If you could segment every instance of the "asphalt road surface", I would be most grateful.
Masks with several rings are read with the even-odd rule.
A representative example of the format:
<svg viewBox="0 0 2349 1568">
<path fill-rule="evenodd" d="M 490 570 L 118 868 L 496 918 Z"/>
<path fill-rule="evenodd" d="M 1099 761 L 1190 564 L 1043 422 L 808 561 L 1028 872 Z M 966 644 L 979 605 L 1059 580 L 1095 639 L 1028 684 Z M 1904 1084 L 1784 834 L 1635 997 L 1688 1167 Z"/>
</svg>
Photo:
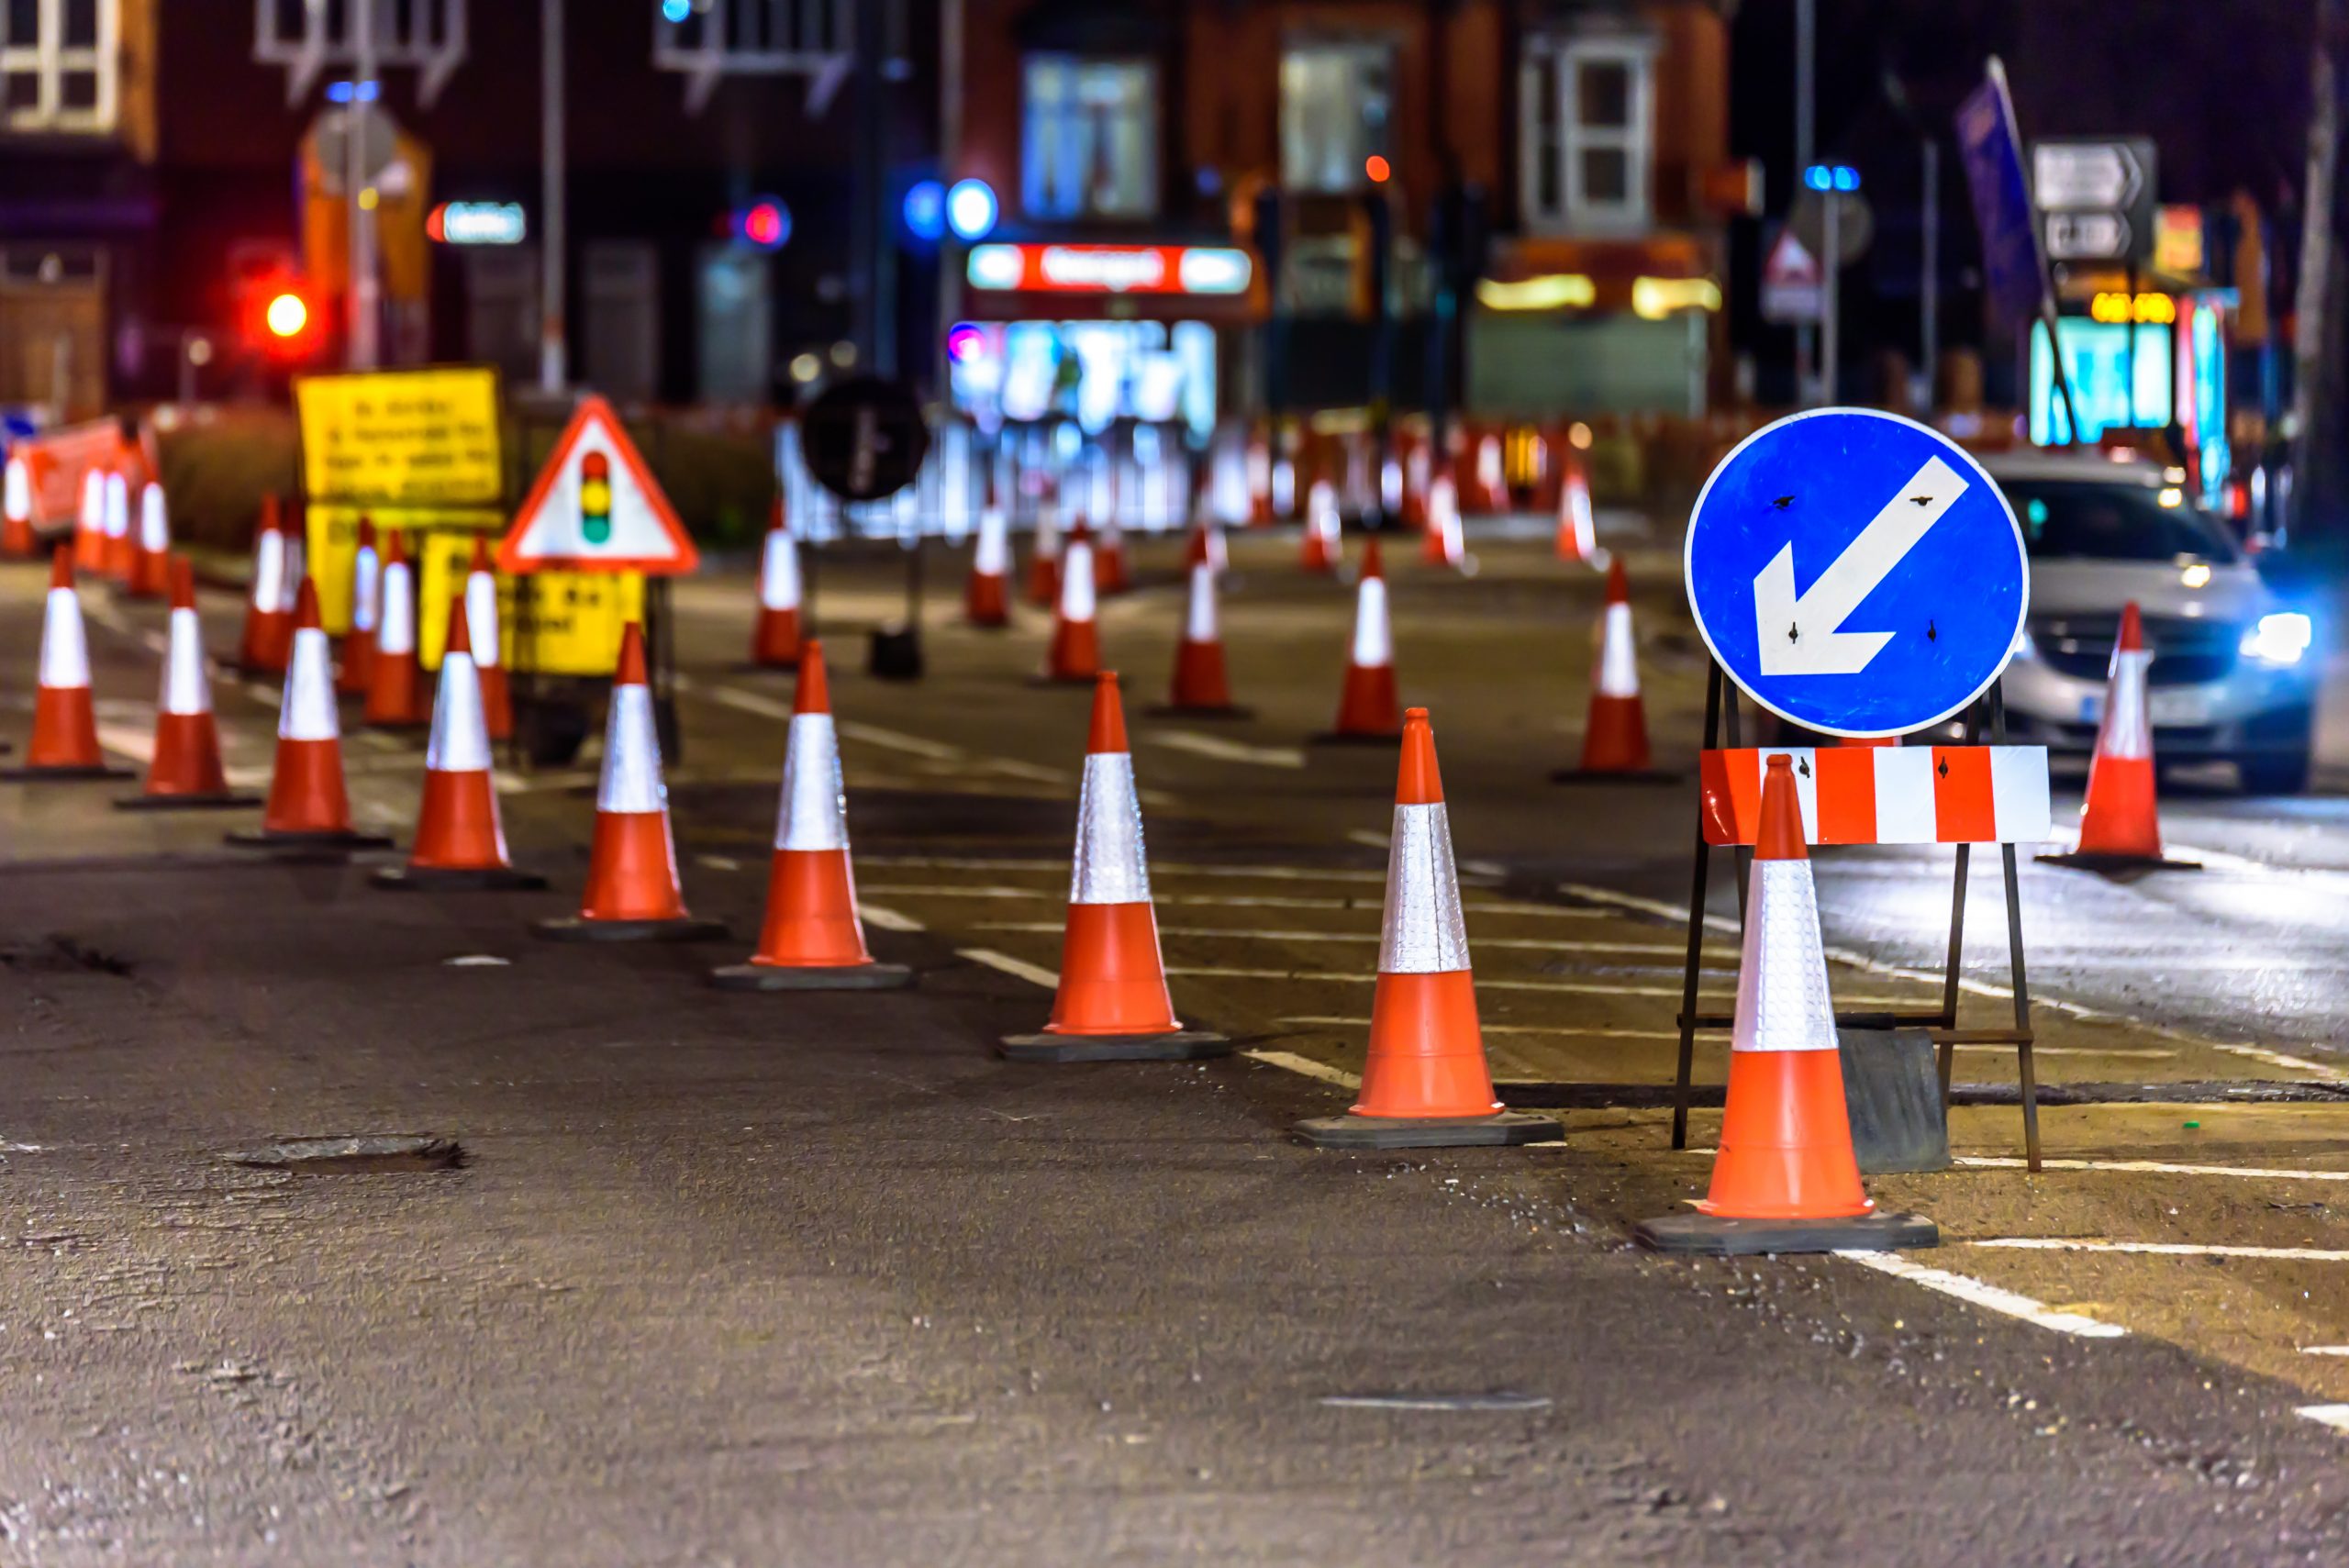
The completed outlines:
<svg viewBox="0 0 2349 1568">
<path fill-rule="evenodd" d="M 862 904 L 874 950 L 920 972 L 906 993 L 742 996 L 704 984 L 757 929 L 791 680 L 740 671 L 751 594 L 739 573 L 680 584 L 674 815 L 690 900 L 737 934 L 710 947 L 569 947 L 534 940 L 529 922 L 571 908 L 584 867 L 596 761 L 499 775 L 516 857 L 553 878 L 547 894 L 388 895 L 353 865 L 256 862 L 220 846 L 221 817 L 118 815 L 104 784 L 0 785 L 0 1561 L 33 1563 L 775 1564 L 2340 1563 L 2349 1550 L 2349 1088 L 2338 1040 L 2349 909 L 2349 822 L 2337 798 L 2245 802 L 2215 779 L 2182 781 L 2164 821 L 2207 869 L 2119 883 L 2030 864 L 2021 874 L 2049 1169 L 2024 1172 L 2011 1050 L 1961 1049 L 1951 1172 L 1875 1178 L 1878 1201 L 1936 1218 L 1946 1244 L 1887 1263 L 1839 1257 L 1698 1263 L 1635 1251 L 1627 1229 L 1701 1192 L 1720 1102 L 1699 1103 L 1688 1151 L 1667 1136 L 1694 785 L 1554 785 L 1578 743 L 1599 582 L 1531 541 L 1481 539 L 1474 576 L 1394 563 L 1398 669 L 1406 700 L 1433 709 L 1494 1073 L 1513 1106 L 1558 1114 L 1564 1138 L 1528 1149 L 1374 1154 L 1312 1151 L 1289 1128 L 1346 1106 L 1368 1026 L 1394 756 L 1305 744 L 1334 710 L 1352 602 L 1343 584 L 1297 573 L 1289 539 L 1239 540 L 1223 617 L 1241 722 L 1153 718 L 1181 617 L 1174 540 L 1141 544 L 1139 589 L 1104 604 L 1103 642 L 1125 673 L 1160 924 L 1178 1009 L 1242 1045 L 1210 1064 L 1049 1067 L 1005 1064 L 990 1042 L 1041 1024 L 1057 951 L 1086 697 L 1034 684 L 1046 617 L 991 634 L 953 624 L 952 563 L 933 565 L 927 680 L 887 684 L 862 674 L 863 632 L 897 602 L 889 561 L 825 562 L 820 573 Z M 1817 864 L 1838 1004 L 1917 1006 L 1940 995 L 1950 852 L 1823 853 Z M 1669 551 L 1619 533 L 1635 573 L 1647 701 L 1665 765 L 1694 761 L 1703 673 Z M 161 615 L 87 588 L 104 740 L 133 762 L 148 745 Z M 395 1133 L 455 1140 L 455 1165 L 306 1174 L 222 1159 L 280 1137 Z M 415 739 L 354 733 L 347 753 L 362 818 L 406 835 L 422 768 Z M 0 719 L 20 742 L 29 704 L 41 575 L 0 573 Z M 1996 859 L 1976 862 L 1966 1021 L 2010 1017 Z M 222 677 L 217 687 L 233 774 L 265 781 L 277 694 Z M 1715 878 L 1707 995 L 1724 1005 L 1735 984 L 1733 887 Z M 233 645 L 237 603 L 206 600 L 216 647 Z M 1709 1037 L 1697 1080 L 1718 1086 L 1725 1057 Z"/>
</svg>

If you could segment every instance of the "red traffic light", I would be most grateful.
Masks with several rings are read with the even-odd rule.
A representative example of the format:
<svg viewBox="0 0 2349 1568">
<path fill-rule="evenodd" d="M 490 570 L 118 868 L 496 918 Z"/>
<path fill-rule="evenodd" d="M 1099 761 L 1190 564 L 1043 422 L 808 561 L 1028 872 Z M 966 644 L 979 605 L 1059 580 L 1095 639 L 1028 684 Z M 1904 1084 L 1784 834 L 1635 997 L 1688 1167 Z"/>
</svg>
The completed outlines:
<svg viewBox="0 0 2349 1568">
<path fill-rule="evenodd" d="M 279 293 L 270 299 L 264 312 L 264 324 L 273 337 L 283 339 L 295 339 L 307 330 L 309 313 L 307 304 L 298 293 L 287 291 Z"/>
<path fill-rule="evenodd" d="M 240 334 L 254 349 L 276 361 L 297 361 L 307 357 L 319 348 L 327 321 L 306 281 L 289 272 L 273 271 L 245 278 L 239 291 Z"/>
</svg>

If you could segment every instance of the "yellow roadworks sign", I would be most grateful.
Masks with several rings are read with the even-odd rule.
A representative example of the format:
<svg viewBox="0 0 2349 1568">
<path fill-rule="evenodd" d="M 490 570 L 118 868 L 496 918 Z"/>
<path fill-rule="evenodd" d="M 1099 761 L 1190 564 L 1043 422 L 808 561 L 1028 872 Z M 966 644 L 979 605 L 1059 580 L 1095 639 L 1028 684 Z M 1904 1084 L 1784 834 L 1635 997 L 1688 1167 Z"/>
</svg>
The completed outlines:
<svg viewBox="0 0 2349 1568">
<path fill-rule="evenodd" d="M 496 373 L 483 366 L 299 377 L 295 388 L 302 446 L 306 494 L 311 500 L 385 507 L 497 505 L 504 484 Z"/>
<path fill-rule="evenodd" d="M 642 573 L 589 573 L 552 571 L 499 579 L 500 661 L 516 672 L 577 676 L 608 676 L 614 672 L 623 624 L 643 615 L 644 580 Z M 460 593 L 470 566 L 475 536 L 496 542 L 493 528 L 466 531 L 437 531 L 426 537 L 418 560 L 419 655 L 426 668 L 438 669 L 445 645 L 451 603 Z"/>
</svg>

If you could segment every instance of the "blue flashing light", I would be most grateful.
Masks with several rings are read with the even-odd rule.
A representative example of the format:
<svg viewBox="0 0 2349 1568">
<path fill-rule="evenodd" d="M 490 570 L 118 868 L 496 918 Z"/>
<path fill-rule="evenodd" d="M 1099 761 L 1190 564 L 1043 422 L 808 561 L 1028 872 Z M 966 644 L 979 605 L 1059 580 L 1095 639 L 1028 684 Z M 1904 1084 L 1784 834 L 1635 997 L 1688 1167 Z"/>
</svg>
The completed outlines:
<svg viewBox="0 0 2349 1568">
<path fill-rule="evenodd" d="M 691 0 L 662 0 L 661 10 L 663 18 L 673 24 L 682 24 L 690 17 L 692 9 Z"/>
<path fill-rule="evenodd" d="M 998 215 L 997 198 L 990 186 L 984 181 L 974 178 L 966 178 L 956 182 L 945 195 L 945 219 L 958 239 L 967 241 L 980 240 L 994 229 Z"/>
<path fill-rule="evenodd" d="M 328 83 L 324 94 L 328 102 L 340 105 L 348 105 L 354 100 L 354 83 L 349 81 L 338 81 Z M 372 103 L 377 101 L 380 96 L 380 82 L 370 81 L 361 84 L 356 95 L 360 102 Z"/>
<path fill-rule="evenodd" d="M 1853 192 L 1858 190 L 1860 183 L 1857 171 L 1850 166 L 1838 165 L 1833 170 L 1833 187 L 1840 192 Z"/>
<path fill-rule="evenodd" d="M 947 202 L 944 187 L 935 179 L 924 179 L 915 183 L 907 191 L 903 203 L 903 218 L 908 231 L 918 239 L 935 241 L 941 238 L 945 228 Z"/>
<path fill-rule="evenodd" d="M 1803 183 L 1809 189 L 1821 192 L 1831 190 L 1849 194 L 1859 190 L 1862 185 L 1857 169 L 1848 165 L 1813 164 L 1803 171 Z"/>
</svg>

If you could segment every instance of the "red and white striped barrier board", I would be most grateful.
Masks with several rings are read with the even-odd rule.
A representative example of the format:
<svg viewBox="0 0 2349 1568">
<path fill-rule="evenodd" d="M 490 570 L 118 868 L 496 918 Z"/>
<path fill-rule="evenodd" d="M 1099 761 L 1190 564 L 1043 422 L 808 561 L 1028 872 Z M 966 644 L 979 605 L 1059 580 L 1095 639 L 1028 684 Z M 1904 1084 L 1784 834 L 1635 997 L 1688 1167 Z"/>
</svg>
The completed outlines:
<svg viewBox="0 0 2349 1568">
<path fill-rule="evenodd" d="M 1752 844 L 1757 838 L 1765 757 L 1783 754 L 1792 757 L 1806 840 L 1812 844 L 1884 844 L 2044 841 L 2052 833 L 2046 750 L 2043 747 L 1919 747 L 1772 748 L 1706 751 L 1702 755 L 1700 817 L 1706 841 L 1713 845 Z"/>
</svg>

